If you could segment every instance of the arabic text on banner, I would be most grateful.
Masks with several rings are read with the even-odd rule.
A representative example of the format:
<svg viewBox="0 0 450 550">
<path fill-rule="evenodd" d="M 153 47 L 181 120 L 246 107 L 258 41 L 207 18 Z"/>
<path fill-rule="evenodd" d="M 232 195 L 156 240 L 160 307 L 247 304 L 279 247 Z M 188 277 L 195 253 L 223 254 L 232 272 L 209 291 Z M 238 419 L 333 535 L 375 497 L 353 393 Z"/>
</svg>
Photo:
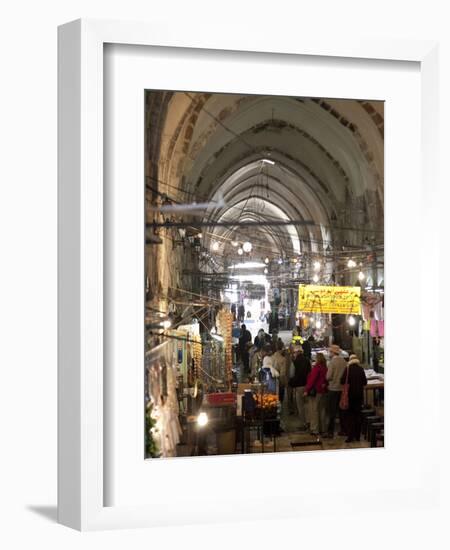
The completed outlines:
<svg viewBox="0 0 450 550">
<path fill-rule="evenodd" d="M 358 286 L 354 287 L 346 286 L 304 285 L 299 285 L 299 292 L 298 309 L 299 311 L 315 313 L 329 313 L 350 314 L 359 315 L 361 310 L 360 299 L 360 294 L 361 288 Z"/>
</svg>

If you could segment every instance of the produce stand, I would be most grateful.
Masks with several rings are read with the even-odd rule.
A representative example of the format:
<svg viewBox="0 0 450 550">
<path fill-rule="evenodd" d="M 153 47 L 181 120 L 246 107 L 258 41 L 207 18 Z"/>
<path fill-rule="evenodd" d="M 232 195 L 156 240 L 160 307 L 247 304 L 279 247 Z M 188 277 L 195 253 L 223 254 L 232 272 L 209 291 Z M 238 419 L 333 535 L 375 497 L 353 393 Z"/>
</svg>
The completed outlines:
<svg viewBox="0 0 450 550">
<path fill-rule="evenodd" d="M 265 384 L 261 383 L 256 384 L 245 384 L 244 393 L 238 393 L 238 400 L 241 399 L 241 404 L 238 408 L 237 421 L 237 428 L 240 435 L 240 443 L 241 453 L 247 453 L 251 450 L 250 435 L 252 431 L 256 431 L 256 439 L 261 441 L 261 451 L 264 452 L 265 448 L 265 435 L 274 440 L 274 453 L 276 450 L 276 440 L 279 432 L 280 414 L 280 408 L 278 398 L 275 394 L 267 393 Z"/>
</svg>

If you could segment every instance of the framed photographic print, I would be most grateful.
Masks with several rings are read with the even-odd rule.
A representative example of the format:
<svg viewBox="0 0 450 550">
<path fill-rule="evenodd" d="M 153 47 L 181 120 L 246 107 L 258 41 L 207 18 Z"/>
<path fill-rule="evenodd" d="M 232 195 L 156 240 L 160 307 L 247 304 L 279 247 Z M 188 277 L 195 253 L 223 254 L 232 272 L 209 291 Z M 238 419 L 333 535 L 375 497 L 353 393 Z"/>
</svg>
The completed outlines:
<svg viewBox="0 0 450 550">
<path fill-rule="evenodd" d="M 78 530 L 235 520 L 273 517 L 272 500 L 277 500 L 277 517 L 302 516 L 334 495 L 351 512 L 362 497 L 393 507 L 434 502 L 439 484 L 435 443 L 414 448 L 414 433 L 420 428 L 438 430 L 432 396 L 417 380 L 426 354 L 430 381 L 438 374 L 432 334 L 425 348 L 417 342 L 417 362 L 401 368 L 412 324 L 425 331 L 424 303 L 428 316 L 438 309 L 425 275 L 438 253 L 426 244 L 437 236 L 433 218 L 437 64 L 434 42 L 361 41 L 352 46 L 340 40 L 302 38 L 248 43 L 218 35 L 214 43 L 181 36 L 174 40 L 168 31 L 150 24 L 81 20 L 60 27 L 59 38 L 59 521 Z M 280 483 L 273 472 L 309 472 Z M 410 418 L 419 404 L 431 412 L 427 418 Z M 405 276 L 404 267 L 413 257 L 419 267 Z"/>
</svg>

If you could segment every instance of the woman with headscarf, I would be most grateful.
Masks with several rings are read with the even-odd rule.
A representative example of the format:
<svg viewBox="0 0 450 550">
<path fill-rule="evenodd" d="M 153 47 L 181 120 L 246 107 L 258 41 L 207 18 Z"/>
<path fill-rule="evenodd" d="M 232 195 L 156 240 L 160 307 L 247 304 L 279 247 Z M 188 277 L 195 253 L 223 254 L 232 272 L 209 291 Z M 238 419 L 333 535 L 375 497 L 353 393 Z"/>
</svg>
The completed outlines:
<svg viewBox="0 0 450 550">
<path fill-rule="evenodd" d="M 367 379 L 364 370 L 361 366 L 357 355 L 351 355 L 349 359 L 348 365 L 340 380 L 341 384 L 348 384 L 348 409 L 344 411 L 344 418 L 345 428 L 347 435 L 345 442 L 349 443 L 353 441 L 359 441 L 361 433 L 361 412 L 364 396 L 364 388 L 367 383 Z"/>
</svg>

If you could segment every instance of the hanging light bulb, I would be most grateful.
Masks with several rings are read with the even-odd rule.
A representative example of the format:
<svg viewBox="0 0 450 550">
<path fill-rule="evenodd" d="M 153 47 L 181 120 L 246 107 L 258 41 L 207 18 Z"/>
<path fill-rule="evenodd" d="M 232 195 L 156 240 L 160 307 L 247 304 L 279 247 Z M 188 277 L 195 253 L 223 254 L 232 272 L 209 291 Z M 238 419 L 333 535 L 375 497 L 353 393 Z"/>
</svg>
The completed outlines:
<svg viewBox="0 0 450 550">
<path fill-rule="evenodd" d="M 168 329 L 172 326 L 172 323 L 170 319 L 168 320 L 163 321 L 162 326 L 163 324 L 163 328 L 167 330 Z"/>
<path fill-rule="evenodd" d="M 351 316 L 348 317 L 348 322 L 349 326 L 355 326 L 356 322 L 355 317 L 351 315 Z"/>
<path fill-rule="evenodd" d="M 278 263 L 280 266 L 283 262 L 283 259 L 281 258 L 278 259 Z"/>
<path fill-rule="evenodd" d="M 268 270 L 266 267 L 264 270 L 264 274 L 268 274 Z"/>
<path fill-rule="evenodd" d="M 217 242 L 213 242 L 212 246 L 212 250 L 216 252 L 217 251 L 219 250 L 219 243 Z"/>
<path fill-rule="evenodd" d="M 321 265 L 320 261 L 315 261 L 313 265 L 315 271 L 319 271 L 321 267 Z"/>
<path fill-rule="evenodd" d="M 239 255 L 242 255 L 243 254 L 243 250 L 241 247 L 237 249 L 239 250 L 237 251 Z"/>
<path fill-rule="evenodd" d="M 317 320 L 315 326 L 316 324 L 316 328 L 319 329 L 321 328 L 321 321 L 319 320 Z"/>
<path fill-rule="evenodd" d="M 317 283 L 319 281 L 319 277 L 316 273 L 313 277 L 313 282 Z"/>
<path fill-rule="evenodd" d="M 239 243 L 236 241 L 231 241 L 231 245 L 234 247 L 237 247 Z"/>
<path fill-rule="evenodd" d="M 248 253 L 251 252 L 252 248 L 252 244 L 248 241 L 244 242 L 242 247 L 244 251 L 244 252 Z"/>
<path fill-rule="evenodd" d="M 269 264 L 269 259 L 267 256 L 264 261 L 266 263 L 264 264 Z"/>
<path fill-rule="evenodd" d="M 365 279 L 365 275 L 361 270 L 358 275 L 358 279 L 361 281 L 363 281 Z"/>
<path fill-rule="evenodd" d="M 349 259 L 347 264 L 348 268 L 352 268 L 356 267 L 357 264 L 356 263 L 353 259 Z"/>
</svg>

